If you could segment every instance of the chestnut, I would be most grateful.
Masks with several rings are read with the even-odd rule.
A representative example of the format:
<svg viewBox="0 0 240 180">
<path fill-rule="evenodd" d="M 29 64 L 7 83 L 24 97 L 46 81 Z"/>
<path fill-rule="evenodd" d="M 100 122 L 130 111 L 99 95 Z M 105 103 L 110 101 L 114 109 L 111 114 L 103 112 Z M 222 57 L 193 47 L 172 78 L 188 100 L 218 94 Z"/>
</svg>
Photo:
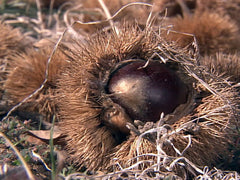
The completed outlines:
<svg viewBox="0 0 240 180">
<path fill-rule="evenodd" d="M 187 87 L 176 73 L 164 64 L 157 61 L 152 60 L 148 62 L 141 60 L 136 60 L 124 64 L 119 67 L 111 73 L 107 86 L 107 93 L 111 94 L 111 97 L 113 101 L 123 107 L 132 120 L 149 121 L 155 122 L 159 120 L 161 113 L 168 114 L 173 112 L 175 108 L 182 104 L 186 103 L 187 99 L 188 91 Z"/>
</svg>

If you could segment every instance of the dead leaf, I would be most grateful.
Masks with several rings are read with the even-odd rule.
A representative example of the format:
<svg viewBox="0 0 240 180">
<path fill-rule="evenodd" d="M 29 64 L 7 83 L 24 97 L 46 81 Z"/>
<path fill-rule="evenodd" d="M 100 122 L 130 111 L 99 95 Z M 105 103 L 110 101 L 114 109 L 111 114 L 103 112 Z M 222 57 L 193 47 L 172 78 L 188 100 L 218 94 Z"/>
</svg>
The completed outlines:
<svg viewBox="0 0 240 180">
<path fill-rule="evenodd" d="M 50 140 L 50 138 L 51 130 L 31 130 L 33 131 L 29 131 L 27 132 L 41 139 L 46 140 Z M 56 127 L 54 127 L 53 132 L 53 139 L 55 139 L 59 138 L 62 134 L 60 130 Z"/>
</svg>

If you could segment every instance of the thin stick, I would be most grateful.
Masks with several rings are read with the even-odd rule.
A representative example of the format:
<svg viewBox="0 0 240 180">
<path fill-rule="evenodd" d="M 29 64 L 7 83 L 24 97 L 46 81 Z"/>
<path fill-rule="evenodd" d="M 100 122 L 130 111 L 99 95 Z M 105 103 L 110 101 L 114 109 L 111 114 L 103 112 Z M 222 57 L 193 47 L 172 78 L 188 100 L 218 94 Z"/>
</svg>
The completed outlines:
<svg viewBox="0 0 240 180">
<path fill-rule="evenodd" d="M 187 6 L 185 2 L 182 0 L 177 0 L 177 2 L 180 6 L 183 12 L 184 17 L 185 16 L 188 15 L 191 15 L 191 11 L 190 10 Z"/>
<path fill-rule="evenodd" d="M 45 29 L 44 28 L 44 25 L 42 15 L 41 4 L 39 0 L 36 0 L 36 3 L 38 11 L 37 14 L 40 25 L 41 30 Z"/>
<path fill-rule="evenodd" d="M 0 136 L 4 138 L 7 144 L 9 144 L 9 145 L 14 151 L 16 153 L 22 164 L 23 165 L 28 177 L 29 177 L 30 180 L 35 180 L 35 179 L 30 169 L 22 156 L 18 150 L 8 138 L 1 132 L 0 131 Z"/>
<path fill-rule="evenodd" d="M 51 166 L 51 170 L 52 168 L 51 175 L 51 179 L 54 180 L 55 180 L 56 176 L 56 166 L 54 156 L 54 148 L 53 137 L 54 129 L 55 117 L 54 115 L 52 125 L 50 133 L 50 139 L 49 143 L 50 145 L 50 150 Z"/>
<path fill-rule="evenodd" d="M 116 17 L 117 17 L 120 12 L 121 12 L 125 9 L 131 6 L 138 5 L 142 5 L 150 7 L 154 6 L 148 3 L 138 2 L 134 2 L 132 3 L 127 4 L 122 7 L 113 15 L 108 19 L 99 21 L 88 22 L 84 22 L 78 21 L 74 22 L 73 25 L 74 27 L 74 24 L 87 25 L 95 25 L 104 23 L 114 19 Z"/>
<path fill-rule="evenodd" d="M 104 0 L 98 0 L 98 1 L 103 9 L 106 15 L 107 19 L 109 19 L 110 26 L 112 27 L 113 31 L 115 31 L 118 36 L 119 33 L 119 29 L 118 31 L 117 27 L 115 27 L 111 18 L 112 18 L 112 17 L 108 9 L 103 1 Z"/>
<path fill-rule="evenodd" d="M 49 11 L 48 22 L 48 27 L 49 29 L 52 22 L 53 11 L 53 7 L 55 0 L 51 0 L 50 3 Z"/>
</svg>

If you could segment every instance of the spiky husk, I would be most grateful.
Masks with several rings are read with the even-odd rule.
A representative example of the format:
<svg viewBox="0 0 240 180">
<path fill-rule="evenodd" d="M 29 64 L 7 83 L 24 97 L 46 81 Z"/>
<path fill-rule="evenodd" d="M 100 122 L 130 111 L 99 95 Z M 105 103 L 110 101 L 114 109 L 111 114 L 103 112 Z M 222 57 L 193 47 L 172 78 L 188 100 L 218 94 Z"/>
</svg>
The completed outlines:
<svg viewBox="0 0 240 180">
<path fill-rule="evenodd" d="M 218 73 L 219 75 L 223 75 L 228 76 L 230 80 L 235 82 L 239 82 L 240 78 L 240 60 L 239 55 L 238 53 L 234 54 L 230 54 L 218 53 L 217 54 L 210 56 L 206 56 L 201 59 L 201 64 L 204 66 L 208 67 L 210 71 L 214 73 Z"/>
<path fill-rule="evenodd" d="M 48 46 L 38 50 L 34 49 L 29 49 L 24 52 L 16 54 L 11 57 L 12 61 L 8 69 L 8 73 L 6 82 L 4 83 L 5 95 L 11 100 L 10 104 L 13 106 L 20 102 L 29 96 L 41 87 L 46 77 L 47 63 L 49 58 L 52 51 L 53 45 Z M 34 111 L 51 117 L 51 115 L 55 114 L 55 108 L 56 104 L 54 103 L 52 98 L 55 93 L 56 85 L 57 78 L 61 71 L 65 63 L 63 54 L 59 52 L 57 58 L 52 57 L 48 70 L 48 76 L 47 81 L 42 90 L 27 101 L 27 102 L 21 107 L 27 111 Z"/>
<path fill-rule="evenodd" d="M 177 43 L 183 47 L 190 45 L 194 40 L 195 37 L 199 46 L 200 52 L 202 55 L 207 54 L 214 54 L 217 52 L 225 52 L 227 53 L 234 52 L 239 49 L 240 40 L 238 27 L 235 21 L 233 21 L 227 16 L 223 16 L 213 12 L 208 11 L 200 12 L 196 11 L 193 15 L 187 15 L 183 17 L 178 17 L 169 19 L 168 25 L 169 24 L 173 26 L 171 30 L 167 32 L 166 38 L 170 40 L 176 41 Z"/>
<path fill-rule="evenodd" d="M 2 23 L 0 23 L 0 40 L 1 38 L 0 47 L 0 57 L 1 59 L 4 58 L 4 57 L 17 52 L 22 49 L 23 42 L 22 44 L 21 40 L 22 41 L 24 37 L 19 30 L 20 29 L 14 29 L 10 26 Z"/>
<path fill-rule="evenodd" d="M 197 6 L 200 12 L 205 10 L 217 12 L 219 14 L 225 16 L 223 15 L 227 15 L 238 24 L 239 28 L 240 26 L 239 20 L 238 16 L 239 18 L 240 4 L 239 6 L 240 1 L 238 0 L 230 0 L 226 1 L 218 0 L 212 0 L 206 1 L 202 0 L 198 0 L 197 2 Z"/>
<path fill-rule="evenodd" d="M 8 67 L 8 65 L 11 60 L 11 55 L 19 52 L 22 51 L 24 46 L 26 46 L 26 42 L 23 41 L 24 37 L 25 38 L 23 34 L 19 31 L 21 30 L 15 28 L 15 29 L 10 26 L 3 23 L 0 23 L 0 99 L 2 99 L 3 91 L 3 85 L 6 78 L 7 73 L 6 70 Z"/>
<path fill-rule="evenodd" d="M 59 80 L 58 86 L 59 90 L 58 104 L 60 109 L 59 113 L 61 117 L 60 127 L 62 131 L 66 136 L 67 148 L 73 162 L 81 166 L 85 166 L 91 170 L 103 170 L 113 166 L 115 160 L 124 167 L 132 165 L 142 160 L 150 160 L 145 163 L 141 163 L 140 168 L 152 165 L 158 163 L 162 164 L 161 169 L 165 171 L 170 164 L 174 160 L 180 157 L 186 158 L 198 165 L 210 165 L 215 164 L 221 156 L 226 157 L 229 152 L 228 145 L 232 143 L 236 133 L 235 124 L 239 114 L 236 104 L 239 103 L 238 94 L 226 79 L 216 74 L 212 74 L 199 64 L 193 53 L 177 47 L 175 44 L 168 43 L 158 34 L 150 29 L 141 30 L 135 26 L 125 26 L 118 28 L 119 33 L 113 33 L 103 32 L 91 37 L 85 44 L 74 46 L 73 50 L 66 52 L 71 59 L 71 63 L 69 63 Z M 191 87 L 188 104 L 187 102 L 180 111 L 176 110 L 173 114 L 163 117 L 162 121 L 166 123 L 162 125 L 154 124 L 155 129 L 153 133 L 144 137 L 137 135 L 133 132 L 121 142 L 117 142 L 112 133 L 111 129 L 104 124 L 103 115 L 106 109 L 115 105 L 104 102 L 111 102 L 109 96 L 105 93 L 106 82 L 112 69 L 119 63 L 130 59 L 138 59 L 158 61 L 162 64 L 165 59 L 170 64 L 177 64 L 179 76 Z M 157 138 L 156 131 L 160 134 Z M 167 160 L 165 165 L 162 160 Z"/>
</svg>

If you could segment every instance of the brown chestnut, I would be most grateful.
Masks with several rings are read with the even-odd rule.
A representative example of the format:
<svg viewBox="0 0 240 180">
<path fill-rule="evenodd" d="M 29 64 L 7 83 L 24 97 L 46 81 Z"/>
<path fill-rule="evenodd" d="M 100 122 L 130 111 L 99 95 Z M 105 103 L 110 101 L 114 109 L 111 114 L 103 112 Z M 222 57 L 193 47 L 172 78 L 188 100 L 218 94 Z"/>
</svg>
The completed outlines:
<svg viewBox="0 0 240 180">
<path fill-rule="evenodd" d="M 168 67 L 164 64 L 157 61 L 150 61 L 146 65 L 146 61 L 140 60 L 135 61 L 129 62 L 122 65 L 112 72 L 108 82 L 107 88 L 107 92 L 110 94 L 113 101 L 123 107 L 128 114 L 133 120 L 150 121 L 157 122 L 160 118 L 160 113 L 168 114 L 173 112 L 177 106 L 187 102 L 188 88 L 182 81 L 175 72 Z"/>
</svg>

